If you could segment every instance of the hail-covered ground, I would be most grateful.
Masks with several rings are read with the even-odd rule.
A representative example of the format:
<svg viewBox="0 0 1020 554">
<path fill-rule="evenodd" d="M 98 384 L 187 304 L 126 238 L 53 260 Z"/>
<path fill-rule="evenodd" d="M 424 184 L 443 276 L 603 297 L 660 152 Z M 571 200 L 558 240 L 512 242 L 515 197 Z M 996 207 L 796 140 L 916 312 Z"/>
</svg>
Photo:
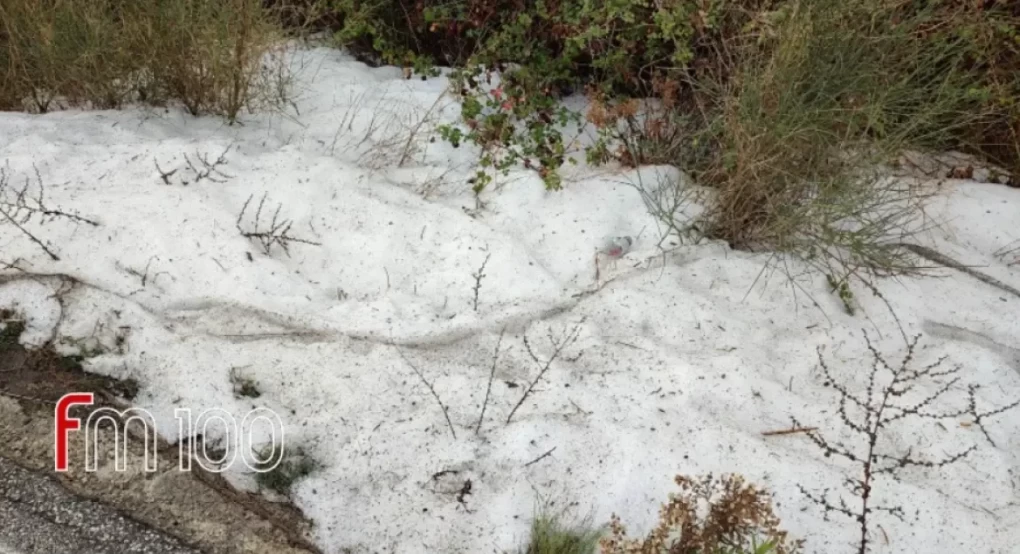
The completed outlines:
<svg viewBox="0 0 1020 554">
<path fill-rule="evenodd" d="M 955 269 L 876 282 L 881 295 L 856 287 L 853 316 L 821 276 L 788 266 L 797 283 L 765 270 L 770 255 L 734 251 L 719 243 L 677 244 L 650 213 L 639 191 L 674 186 L 683 175 L 671 168 L 578 167 L 567 170 L 563 191 L 549 192 L 535 173 L 523 167 L 497 179 L 478 201 L 470 190 L 480 151 L 468 144 L 456 149 L 435 135 L 435 124 L 458 122 L 459 108 L 444 78 L 406 80 L 398 68 L 372 69 L 335 50 L 315 49 L 295 53 L 297 97 L 285 111 L 246 116 L 233 127 L 216 118 L 194 118 L 177 109 L 0 115 L 0 159 L 7 182 L 6 201 L 34 202 L 43 184 L 45 205 L 89 220 L 57 218 L 0 223 L 0 283 L 0 302 L 29 320 L 22 341 L 88 352 L 87 370 L 139 382 L 135 405 L 154 414 L 160 434 L 172 442 L 182 438 L 174 410 L 225 410 L 239 421 L 257 407 L 280 415 L 287 449 L 302 449 L 319 467 L 293 485 L 292 500 L 314 521 L 314 540 L 327 552 L 469 553 L 513 551 L 526 539 L 530 520 L 543 510 L 602 523 L 617 513 L 635 536 L 651 527 L 678 474 L 737 472 L 773 491 L 783 525 L 813 553 L 856 552 L 857 523 L 838 513 L 827 514 L 800 490 L 855 504 L 842 482 L 859 474 L 857 465 L 819 450 L 804 433 L 762 434 L 792 428 L 792 418 L 863 455 L 866 444 L 840 419 L 836 384 L 864 391 L 873 365 L 865 334 L 894 367 L 905 351 L 905 339 L 923 333 L 914 355 L 919 368 L 944 356 L 960 380 L 924 412 L 966 411 L 972 384 L 979 414 L 1020 399 L 1020 299 Z M 989 417 L 903 418 L 880 432 L 880 454 L 935 461 L 976 446 L 966 458 L 944 467 L 906 467 L 897 477 L 875 476 L 872 504 L 902 507 L 902 517 L 873 513 L 872 552 L 1015 552 L 1020 514 L 1020 415 L 1009 412 Z M 939 184 L 928 214 L 941 225 L 917 239 L 1014 287 L 1020 287 L 1020 266 L 1003 253 L 1020 238 L 1020 190 L 951 179 Z M 951 379 L 936 376 L 905 395 L 902 405 L 921 402 Z M 630 237 L 634 243 L 619 260 L 596 255 L 610 237 Z M 257 488 L 249 471 L 237 462 L 226 473 L 239 487 Z M 819 366 L 819 349 L 837 383 L 828 383 Z M 265 446 L 266 428 L 257 426 L 255 447 Z M 220 438 L 215 424 L 204 431 L 206 443 Z"/>
</svg>

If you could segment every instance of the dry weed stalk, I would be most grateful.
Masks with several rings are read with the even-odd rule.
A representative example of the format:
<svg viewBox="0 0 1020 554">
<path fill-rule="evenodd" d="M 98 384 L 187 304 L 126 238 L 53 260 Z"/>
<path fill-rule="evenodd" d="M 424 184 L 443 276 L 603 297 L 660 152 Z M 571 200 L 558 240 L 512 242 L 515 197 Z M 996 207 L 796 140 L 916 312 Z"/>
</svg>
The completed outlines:
<svg viewBox="0 0 1020 554">
<path fill-rule="evenodd" d="M 502 343 L 505 333 L 505 327 L 501 330 L 492 359 L 487 385 L 482 407 L 480 413 L 475 429 L 475 433 L 479 435 L 484 419 L 486 410 L 490 397 L 493 383 L 499 358 Z"/>
<path fill-rule="evenodd" d="M 402 350 L 398 349 L 398 353 L 411 369 L 427 388 L 441 409 L 450 432 L 453 439 L 457 440 L 457 437 L 454 426 L 450 418 L 448 407 L 444 403 L 434 387 L 433 382 L 429 382 L 422 371 L 405 356 Z"/>
<path fill-rule="evenodd" d="M 522 406 L 554 362 L 563 354 L 564 350 L 573 344 L 578 339 L 584 319 L 583 317 L 570 331 L 558 337 L 554 337 L 550 328 L 548 335 L 549 341 L 553 348 L 553 353 L 543 362 L 534 351 L 525 333 L 523 340 L 526 349 L 530 357 L 539 367 L 539 371 L 535 377 L 529 384 L 519 400 L 512 409 L 506 420 L 506 425 L 510 424 L 517 410 Z M 573 362 L 580 358 L 583 352 L 565 360 Z"/>
<path fill-rule="evenodd" d="M 472 278 L 474 279 L 475 283 L 473 287 L 473 309 L 476 313 L 478 310 L 480 293 L 482 281 L 486 275 L 484 272 L 489 260 L 491 257 L 491 252 L 486 255 L 477 272 L 472 273 Z"/>
<path fill-rule="evenodd" d="M 1020 240 L 1017 240 L 997 250 L 994 255 L 1006 263 L 1007 266 L 1011 266 L 1020 264 Z"/>
<path fill-rule="evenodd" d="M 424 113 L 419 113 L 414 104 L 400 101 L 384 95 L 369 105 L 368 92 L 348 97 L 348 107 L 341 116 L 338 127 L 329 146 L 330 156 L 339 151 L 355 151 L 358 165 L 374 170 L 390 167 L 404 167 L 423 151 L 423 144 L 430 126 L 435 122 L 435 115 L 444 97 L 440 95 Z M 359 114 L 370 114 L 369 119 L 359 121 Z M 355 122 L 360 123 L 356 129 Z"/>
<path fill-rule="evenodd" d="M 154 163 L 162 182 L 167 185 L 172 184 L 170 179 L 182 169 L 188 169 L 193 177 L 189 180 L 181 179 L 179 184 L 186 186 L 206 180 L 215 183 L 222 184 L 235 176 L 223 173 L 222 166 L 228 165 L 226 156 L 234 145 L 228 145 L 216 159 L 210 160 L 209 154 L 196 152 L 195 157 L 198 161 L 197 165 L 187 154 L 184 154 L 185 165 L 168 171 L 163 170 L 155 158 Z"/>
<path fill-rule="evenodd" d="M 264 194 L 258 203 L 252 221 L 247 228 L 243 226 L 245 215 L 253 197 L 251 196 L 246 200 L 236 222 L 236 227 L 243 237 L 254 240 L 260 243 L 266 256 L 270 254 L 274 246 L 279 246 L 289 257 L 289 248 L 292 243 L 320 246 L 320 243 L 296 237 L 291 234 L 293 220 L 280 218 L 280 211 L 283 205 L 279 203 L 267 222 L 263 212 L 268 195 Z"/>
</svg>

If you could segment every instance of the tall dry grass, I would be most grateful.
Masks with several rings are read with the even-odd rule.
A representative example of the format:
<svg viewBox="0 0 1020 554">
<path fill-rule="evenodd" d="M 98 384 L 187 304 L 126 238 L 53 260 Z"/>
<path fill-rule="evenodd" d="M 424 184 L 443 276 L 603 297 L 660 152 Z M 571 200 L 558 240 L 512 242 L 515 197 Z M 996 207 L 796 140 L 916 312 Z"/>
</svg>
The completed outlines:
<svg viewBox="0 0 1020 554">
<path fill-rule="evenodd" d="M 901 3 L 884 0 L 788 2 L 761 24 L 756 33 L 720 43 L 705 67 L 695 76 L 688 75 L 684 83 L 692 99 L 667 109 L 662 119 L 673 126 L 682 121 L 681 132 L 670 132 L 669 151 L 676 153 L 675 163 L 715 190 L 714 199 L 699 226 L 710 238 L 723 239 L 734 247 L 795 256 L 821 270 L 839 287 L 851 278 L 879 272 L 902 273 L 919 267 L 908 252 L 896 246 L 923 228 L 925 192 L 912 184 L 888 178 L 888 166 L 908 148 L 937 151 L 954 147 L 969 130 L 997 116 L 987 110 L 984 99 L 974 91 L 976 72 L 964 38 L 947 33 L 935 41 L 929 31 L 945 14 L 935 9 L 904 12 Z"/>
<path fill-rule="evenodd" d="M 256 0 L 7 0 L 0 4 L 0 109 L 44 112 L 70 107 L 106 109 L 137 101 L 155 105 L 180 104 L 192 114 L 218 114 L 234 121 L 244 109 L 254 109 L 280 100 L 279 79 L 286 76 L 280 65 L 267 66 L 267 56 L 278 43 L 283 34 L 274 16 Z M 282 64 L 283 60 L 269 58 L 269 65 Z M 276 74 L 276 84 L 268 76 Z"/>
</svg>

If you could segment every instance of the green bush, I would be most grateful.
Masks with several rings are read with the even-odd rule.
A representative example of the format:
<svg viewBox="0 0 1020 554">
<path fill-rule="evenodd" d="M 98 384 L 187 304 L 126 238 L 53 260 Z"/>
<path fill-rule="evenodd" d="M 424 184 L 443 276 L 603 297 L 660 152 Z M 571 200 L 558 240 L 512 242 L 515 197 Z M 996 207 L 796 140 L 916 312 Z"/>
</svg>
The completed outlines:
<svg viewBox="0 0 1020 554">
<path fill-rule="evenodd" d="M 961 149 L 1003 167 L 1020 184 L 1020 10 L 1016 3 L 882 0 L 744 0 L 736 2 L 709 0 L 568 0 L 521 3 L 498 0 L 422 1 L 410 8 L 390 1 L 333 0 L 326 9 L 337 15 L 337 37 L 343 43 L 426 74 L 434 63 L 454 66 L 453 82 L 463 101 L 462 124 L 441 127 L 441 136 L 455 145 L 468 141 L 483 147 L 480 168 L 472 181 L 478 194 L 499 174 L 520 166 L 537 171 L 550 190 L 560 188 L 559 168 L 580 152 L 563 130 L 567 123 L 587 120 L 599 129 L 599 140 L 584 153 L 590 163 L 675 164 L 717 190 L 705 216 L 692 227 L 741 249 L 763 249 L 800 258 L 824 273 L 851 313 L 854 309 L 849 281 L 879 271 L 895 273 L 915 270 L 917 262 L 897 246 L 915 232 L 925 194 L 882 177 L 905 150 L 938 151 Z M 590 99 L 590 110 L 583 114 L 567 110 L 559 99 L 568 91 L 584 91 Z M 654 212 L 670 219 L 677 210 L 658 207 Z M 668 220 L 670 230 L 684 227 Z"/>
<path fill-rule="evenodd" d="M 324 11 L 333 14 L 338 40 L 360 52 L 370 51 L 382 61 L 410 67 L 424 73 L 434 64 L 463 68 L 454 75 L 465 102 L 465 128 L 445 130 L 446 137 L 455 142 L 469 140 L 501 152 L 485 156 L 484 164 L 500 170 L 521 162 L 539 171 L 551 189 L 560 186 L 554 171 L 567 160 L 569 145 L 555 125 L 582 115 L 564 112 L 556 101 L 563 91 L 584 89 L 606 109 L 599 114 L 613 116 L 633 98 L 668 96 L 683 117 L 671 112 L 668 127 L 656 122 L 627 127 L 631 146 L 601 144 L 590 153 L 590 160 L 618 159 L 629 163 L 658 162 L 675 150 L 684 117 L 702 115 L 690 92 L 708 83 L 725 84 L 735 75 L 761 70 L 760 63 L 769 62 L 769 47 L 797 37 L 778 37 L 785 17 L 818 7 L 813 3 L 794 0 L 617 0 L 603 3 L 586 0 L 541 1 L 524 3 L 499 0 L 424 1 L 409 5 L 388 0 L 324 0 Z M 948 0 L 917 2 L 863 0 L 849 3 L 837 10 L 855 25 L 853 43 L 867 46 L 874 33 L 897 55 L 929 50 L 943 52 L 947 44 L 955 46 L 971 74 L 970 92 L 984 99 L 943 132 L 942 143 L 980 154 L 1008 167 L 1020 160 L 1018 101 L 1020 65 L 1017 7 L 1004 2 L 964 3 Z M 892 80 L 917 73 L 901 66 L 887 75 Z M 817 63 L 831 62 L 835 52 L 822 50 Z M 930 79 L 939 78 L 944 67 L 932 65 Z M 909 118 L 919 107 L 903 104 Z M 671 142 L 668 149 L 659 144 L 663 133 Z M 932 137 L 917 130 L 923 146 Z M 483 187 L 487 177 L 480 176 L 475 188 Z M 833 30 L 815 25 L 816 34 Z M 493 86 L 493 74 L 499 74 L 499 87 Z"/>
<path fill-rule="evenodd" d="M 337 40 L 358 52 L 370 51 L 385 62 L 410 67 L 425 75 L 435 63 L 460 68 L 452 77 L 464 100 L 464 128 L 445 128 L 442 134 L 455 145 L 465 139 L 487 147 L 474 188 L 479 192 L 492 177 L 484 169 L 503 171 L 520 162 L 537 170 L 552 190 L 560 186 L 557 169 L 568 160 L 569 142 L 561 135 L 560 126 L 583 116 L 563 109 L 557 102 L 564 91 L 584 89 L 609 95 L 651 95 L 653 82 L 690 65 L 702 51 L 750 22 L 748 10 L 720 0 L 683 0 L 660 2 L 649 0 L 586 1 L 517 3 L 498 0 L 426 1 L 415 4 L 413 9 L 390 1 L 326 0 L 327 9 L 338 15 Z M 773 3 L 761 0 L 745 2 L 756 10 Z M 499 76 L 498 86 L 492 85 L 495 74 Z"/>
</svg>

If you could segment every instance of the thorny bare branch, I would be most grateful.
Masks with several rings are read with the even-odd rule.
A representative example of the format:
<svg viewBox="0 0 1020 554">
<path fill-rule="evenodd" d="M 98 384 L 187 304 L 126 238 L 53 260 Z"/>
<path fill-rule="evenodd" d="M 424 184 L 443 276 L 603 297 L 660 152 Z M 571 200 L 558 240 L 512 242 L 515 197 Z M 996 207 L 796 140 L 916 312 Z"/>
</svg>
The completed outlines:
<svg viewBox="0 0 1020 554">
<path fill-rule="evenodd" d="M 550 456 L 556 449 L 558 447 L 554 447 L 550 449 L 538 457 L 526 463 L 523 467 L 527 468 Z"/>
<path fill-rule="evenodd" d="M 473 289 L 473 308 L 476 313 L 478 310 L 480 289 L 482 280 L 485 276 L 484 270 L 491 256 L 491 252 L 486 255 L 486 256 L 477 272 L 471 274 L 475 282 Z"/>
<path fill-rule="evenodd" d="M 243 221 L 254 196 L 249 196 L 244 204 L 236 222 L 236 227 L 242 236 L 260 243 L 265 254 L 269 256 L 274 246 L 278 246 L 289 256 L 289 248 L 292 243 L 297 243 L 318 246 L 322 244 L 290 235 L 293 224 L 293 220 L 280 218 L 280 212 L 282 205 L 278 204 L 271 217 L 266 220 L 264 210 L 266 206 L 267 195 L 264 193 L 258 204 L 251 222 L 245 227 Z"/>
<path fill-rule="evenodd" d="M 168 171 L 164 171 L 160 166 L 157 160 L 154 157 L 154 163 L 157 170 L 160 175 L 160 178 L 163 183 L 167 185 L 171 185 L 170 178 L 181 168 L 176 168 L 172 170 Z"/>
<path fill-rule="evenodd" d="M 503 338 L 505 333 L 505 326 L 500 333 L 492 360 L 486 391 L 478 421 L 475 428 L 475 433 L 478 434 L 483 423 L 486 409 L 490 396 L 495 373 Z"/>
<path fill-rule="evenodd" d="M 235 176 L 225 173 L 221 168 L 227 164 L 226 156 L 234 145 L 228 145 L 215 160 L 210 161 L 208 153 L 195 153 L 196 164 L 188 154 L 184 154 L 185 165 L 168 171 L 163 170 L 157 160 L 153 159 L 161 181 L 167 185 L 172 184 L 170 178 L 182 169 L 189 169 L 192 176 L 189 181 L 181 177 L 180 184 L 184 186 L 191 184 L 196 184 L 204 180 L 222 184 Z"/>
<path fill-rule="evenodd" d="M 25 260 L 19 257 L 12 261 L 8 262 L 9 261 L 0 260 L 0 270 L 9 270 L 7 269 L 23 272 L 27 271 L 18 265 Z"/>
<path fill-rule="evenodd" d="M 973 424 L 977 426 L 982 432 L 986 439 L 993 447 L 997 446 L 984 426 L 983 419 L 993 417 L 1020 406 L 1020 399 L 996 409 L 985 411 L 978 410 L 976 397 L 977 385 L 970 385 L 968 388 L 968 405 L 966 413 L 974 418 Z"/>
<path fill-rule="evenodd" d="M 1004 262 L 1009 266 L 1020 264 L 1020 240 L 1016 240 L 997 250 L 994 255 Z"/>
<path fill-rule="evenodd" d="M 159 277 L 166 275 L 173 279 L 172 275 L 167 271 L 151 272 L 150 271 L 153 261 L 160 259 L 156 256 L 152 256 L 148 260 L 145 266 L 144 270 L 140 271 L 136 269 L 123 265 L 118 262 L 117 266 L 124 271 L 140 279 L 141 287 L 145 288 L 148 283 L 157 284 Z"/>
<path fill-rule="evenodd" d="M 541 368 L 535 378 L 531 381 L 519 400 L 509 414 L 506 420 L 506 425 L 510 424 L 515 413 L 524 403 L 556 359 L 560 357 L 564 350 L 575 342 L 578 338 L 585 318 L 582 318 L 569 332 L 559 337 L 554 337 L 550 328 L 548 335 L 553 351 L 547 360 L 542 361 L 533 350 L 525 332 L 523 339 L 524 345 L 531 359 Z M 564 358 L 570 361 L 576 361 L 581 355 L 571 358 Z"/>
<path fill-rule="evenodd" d="M 905 356 L 896 366 L 890 365 L 865 333 L 865 341 L 872 360 L 864 393 L 852 392 L 847 385 L 837 382 L 819 348 L 819 364 L 827 386 L 835 390 L 838 396 L 837 412 L 842 424 L 858 438 L 854 446 L 827 437 L 819 431 L 813 430 L 803 432 L 827 457 L 836 456 L 847 460 L 857 467 L 858 476 L 846 479 L 844 486 L 855 500 L 849 501 L 842 495 L 828 489 L 816 493 L 801 487 L 801 492 L 813 503 L 821 507 L 826 514 L 838 513 L 857 521 L 860 531 L 857 554 L 865 554 L 869 551 L 871 515 L 879 511 L 903 519 L 904 512 L 901 506 L 875 506 L 872 499 L 876 476 L 885 475 L 897 480 L 899 471 L 912 467 L 936 469 L 961 461 L 977 448 L 973 445 L 954 453 L 932 458 L 916 455 L 910 448 L 904 453 L 882 452 L 886 447 L 881 439 L 890 425 L 906 418 L 942 419 L 971 415 L 990 443 L 995 445 L 981 421 L 1020 406 L 1020 400 L 993 410 L 981 411 L 976 406 L 975 385 L 968 388 L 968 407 L 958 410 L 932 410 L 942 397 L 959 383 L 959 366 L 943 367 L 946 357 L 919 368 L 912 366 L 919 335 L 908 341 Z M 934 391 L 917 400 L 906 400 L 918 385 L 928 386 L 938 384 Z M 804 427 L 793 417 L 794 427 Z"/>
<path fill-rule="evenodd" d="M 230 150 L 232 146 L 227 146 L 223 152 L 214 161 L 210 162 L 208 158 L 208 154 L 195 154 L 202 167 L 198 168 L 186 154 L 184 156 L 186 163 L 195 175 L 194 182 L 197 183 L 203 180 L 207 180 L 217 183 L 224 183 L 234 176 L 221 172 L 220 166 L 226 165 L 226 155 Z"/>
<path fill-rule="evenodd" d="M 84 224 L 98 227 L 98 222 L 80 215 L 76 212 L 53 207 L 47 204 L 45 198 L 45 188 L 38 169 L 34 165 L 35 188 L 30 177 L 26 176 L 23 185 L 19 187 L 13 184 L 9 165 L 0 168 L 0 224 L 5 222 L 10 224 L 27 237 L 48 255 L 54 261 L 60 260 L 52 246 L 25 227 L 34 220 L 41 224 L 56 220 L 64 220 L 77 224 Z"/>
<path fill-rule="evenodd" d="M 401 357 L 425 385 L 432 395 L 440 407 L 442 411 L 450 432 L 453 439 L 457 438 L 455 430 L 449 415 L 447 406 L 442 401 L 434 387 L 425 377 L 421 370 L 409 360 L 398 347 L 398 352 Z"/>
</svg>

